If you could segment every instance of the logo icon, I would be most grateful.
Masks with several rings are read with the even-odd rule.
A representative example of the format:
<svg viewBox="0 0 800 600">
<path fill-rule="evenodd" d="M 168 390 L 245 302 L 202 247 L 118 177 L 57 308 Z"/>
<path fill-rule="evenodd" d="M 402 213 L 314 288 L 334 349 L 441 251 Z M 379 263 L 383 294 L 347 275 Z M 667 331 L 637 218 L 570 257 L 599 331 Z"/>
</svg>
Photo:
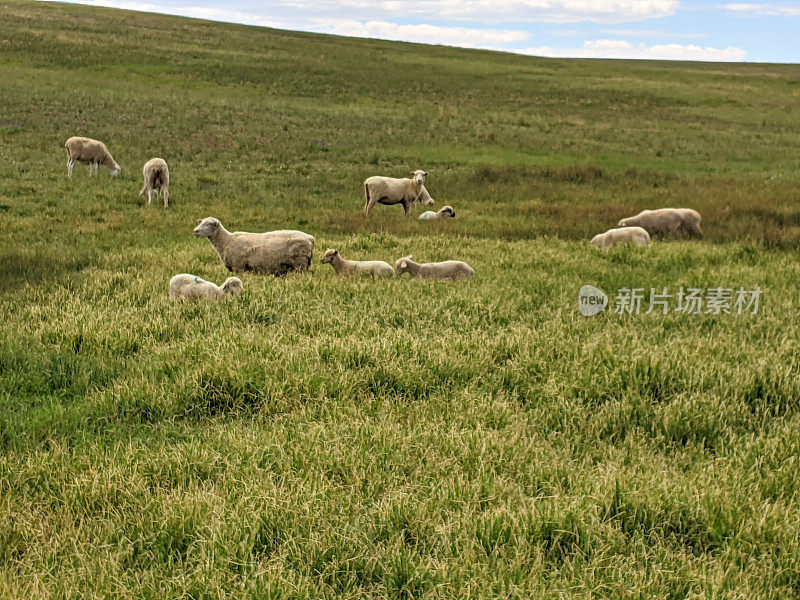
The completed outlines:
<svg viewBox="0 0 800 600">
<path fill-rule="evenodd" d="M 608 298 L 606 294 L 598 288 L 591 285 L 583 285 L 579 291 L 579 311 L 581 315 L 589 317 L 604 311 L 608 303 Z"/>
</svg>

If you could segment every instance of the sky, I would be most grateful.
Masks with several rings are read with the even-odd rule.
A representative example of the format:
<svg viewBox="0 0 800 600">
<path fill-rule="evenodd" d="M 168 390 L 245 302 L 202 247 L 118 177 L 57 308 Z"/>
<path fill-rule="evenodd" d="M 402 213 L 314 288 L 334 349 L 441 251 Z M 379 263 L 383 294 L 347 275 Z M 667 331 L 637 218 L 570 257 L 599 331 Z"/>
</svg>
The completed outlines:
<svg viewBox="0 0 800 600">
<path fill-rule="evenodd" d="M 75 0 L 79 4 L 119 8 L 302 31 L 505 51 L 538 56 L 756 62 L 800 63 L 800 0 L 784 2 L 726 2 L 667 0 L 237 0 L 158 0 Z"/>
</svg>

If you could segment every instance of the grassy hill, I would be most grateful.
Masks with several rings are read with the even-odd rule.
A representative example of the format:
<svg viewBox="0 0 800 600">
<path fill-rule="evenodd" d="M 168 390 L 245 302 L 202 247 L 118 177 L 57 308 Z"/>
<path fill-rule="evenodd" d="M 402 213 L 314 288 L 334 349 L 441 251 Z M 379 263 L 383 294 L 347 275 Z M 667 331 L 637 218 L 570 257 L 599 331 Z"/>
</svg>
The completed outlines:
<svg viewBox="0 0 800 600">
<path fill-rule="evenodd" d="M 129 597 L 143 598 L 434 597 L 789 598 L 800 591 L 798 288 L 800 235 L 800 66 L 562 60 L 306 34 L 75 6 L 0 1 L 0 465 L 0 597 L 18 598 Z M 232 230 L 302 229 L 317 237 L 317 255 L 334 246 L 347 258 L 388 260 L 412 253 L 423 262 L 460 257 L 477 269 L 470 282 L 339 280 L 316 257 L 311 272 L 282 278 L 244 276 L 245 294 L 231 304 L 173 305 L 165 293 L 170 276 L 186 271 L 220 283 L 228 275 L 210 245 L 190 234 L 198 217 L 215 216 Z M 616 289 L 762 288 L 759 314 L 613 314 Z M 585 241 L 642 208 L 688 205 L 701 211 L 706 238 L 600 252 Z M 399 207 L 379 207 L 363 218 L 363 178 L 373 174 L 403 176 L 417 167 L 430 171 L 427 186 L 436 201 L 456 207 L 455 222 L 405 220 Z M 91 179 L 83 166 L 68 180 L 63 142 L 73 134 L 103 139 L 124 171 Z M 160 155 L 170 163 L 172 209 L 144 205 L 137 195 L 144 161 Z M 591 319 L 577 313 L 577 293 L 584 283 L 609 293 L 609 311 Z"/>
</svg>

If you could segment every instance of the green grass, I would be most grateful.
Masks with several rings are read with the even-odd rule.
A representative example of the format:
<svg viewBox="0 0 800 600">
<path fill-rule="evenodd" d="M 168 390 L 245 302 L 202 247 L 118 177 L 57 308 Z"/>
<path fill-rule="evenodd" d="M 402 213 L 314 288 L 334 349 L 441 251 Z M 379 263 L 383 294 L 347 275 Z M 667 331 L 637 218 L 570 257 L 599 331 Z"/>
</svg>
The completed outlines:
<svg viewBox="0 0 800 600">
<path fill-rule="evenodd" d="M 463 598 L 790 598 L 800 594 L 800 486 L 796 477 L 800 447 L 800 323 L 797 319 L 800 235 L 799 66 L 560 60 L 304 34 L 75 6 L 4 2 L 0 4 L 0 474 L 0 596 L 12 598 Z M 220 283 L 228 275 L 209 244 L 190 235 L 197 219 L 208 215 L 238 230 L 301 228 L 318 238 L 313 271 L 278 279 L 244 275 L 245 293 L 233 303 L 175 305 L 167 299 L 167 281 L 185 271 Z M 760 287 L 765 295 L 758 315 L 578 315 L 577 290 L 589 282 L 613 295 L 619 287 Z M 696 207 L 703 215 L 704 241 L 659 241 L 646 249 L 595 250 L 585 240 L 640 209 L 671 205 Z M 327 246 L 355 259 L 466 259 L 477 271 L 470 282 L 340 280 L 317 260 Z M 404 219 L 400 208 L 380 206 L 363 218 L 363 178 L 373 174 L 401 176 L 418 167 L 429 171 L 428 188 L 437 202 L 454 205 L 459 219 L 442 223 Z M 68 180 L 63 142 L 72 134 L 103 139 L 124 169 L 120 178 L 89 178 L 83 166 Z M 144 206 L 138 197 L 143 162 L 158 155 L 170 162 L 172 209 Z"/>
</svg>

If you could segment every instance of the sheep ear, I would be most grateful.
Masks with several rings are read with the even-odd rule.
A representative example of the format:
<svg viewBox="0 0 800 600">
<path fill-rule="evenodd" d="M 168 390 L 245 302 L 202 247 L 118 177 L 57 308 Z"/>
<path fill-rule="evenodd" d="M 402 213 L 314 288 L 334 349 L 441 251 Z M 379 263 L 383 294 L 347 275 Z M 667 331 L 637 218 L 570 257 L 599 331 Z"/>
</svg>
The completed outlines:
<svg viewBox="0 0 800 600">
<path fill-rule="evenodd" d="M 407 265 L 406 261 L 402 261 L 400 264 L 401 269 L 402 268 L 406 268 L 407 266 Z"/>
<path fill-rule="evenodd" d="M 202 223 L 202 219 L 198 219 L 198 224 Z"/>
<path fill-rule="evenodd" d="M 428 172 L 423 172 L 423 176 L 427 177 L 428 176 Z"/>
</svg>

